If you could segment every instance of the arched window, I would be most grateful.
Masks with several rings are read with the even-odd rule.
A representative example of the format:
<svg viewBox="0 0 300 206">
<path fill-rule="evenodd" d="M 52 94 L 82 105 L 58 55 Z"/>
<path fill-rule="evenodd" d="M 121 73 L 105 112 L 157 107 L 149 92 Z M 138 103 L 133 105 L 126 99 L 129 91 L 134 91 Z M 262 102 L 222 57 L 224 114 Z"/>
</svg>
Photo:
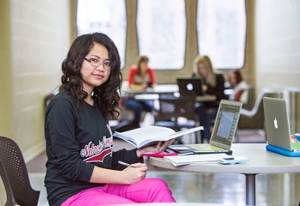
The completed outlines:
<svg viewBox="0 0 300 206">
<path fill-rule="evenodd" d="M 172 0 L 171 2 L 167 0 L 139 0 L 137 10 L 137 22 L 138 44 L 140 55 L 147 55 L 150 60 L 149 64 L 155 69 L 182 69 L 184 65 L 186 34 L 186 21 L 185 0 Z"/>
<path fill-rule="evenodd" d="M 219 69 L 238 69 L 244 67 L 245 56 L 246 34 L 246 16 L 245 1 L 241 0 L 198 0 L 197 17 L 198 45 L 200 55 L 207 55 L 211 58 L 214 68 Z"/>
<path fill-rule="evenodd" d="M 77 34 L 79 35 L 87 33 L 98 32 L 105 33 L 113 40 L 117 47 L 120 55 L 121 61 L 121 67 L 124 66 L 126 42 L 126 27 L 127 25 L 125 0 L 77 0 Z"/>
</svg>

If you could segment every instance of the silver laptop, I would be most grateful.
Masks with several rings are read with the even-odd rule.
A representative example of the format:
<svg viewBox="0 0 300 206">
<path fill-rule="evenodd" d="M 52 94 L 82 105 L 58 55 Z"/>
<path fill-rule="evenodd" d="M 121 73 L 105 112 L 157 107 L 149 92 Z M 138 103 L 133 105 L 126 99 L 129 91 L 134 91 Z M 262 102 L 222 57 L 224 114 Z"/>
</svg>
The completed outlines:
<svg viewBox="0 0 300 206">
<path fill-rule="evenodd" d="M 300 143 L 294 142 L 291 141 L 290 132 L 290 127 L 286 104 L 286 101 L 283 99 L 267 97 L 263 97 L 264 114 L 265 120 L 265 128 L 268 144 L 277 147 L 293 152 L 295 152 L 300 153 Z"/>
<path fill-rule="evenodd" d="M 225 100 L 221 100 L 218 110 L 210 140 L 209 144 L 205 144 L 183 145 L 170 145 L 170 149 L 174 150 L 180 153 L 192 153 L 197 154 L 218 153 L 231 153 L 231 147 L 233 140 L 235 136 L 237 126 L 240 115 L 240 111 L 242 107 L 242 103 L 240 102 Z"/>
</svg>

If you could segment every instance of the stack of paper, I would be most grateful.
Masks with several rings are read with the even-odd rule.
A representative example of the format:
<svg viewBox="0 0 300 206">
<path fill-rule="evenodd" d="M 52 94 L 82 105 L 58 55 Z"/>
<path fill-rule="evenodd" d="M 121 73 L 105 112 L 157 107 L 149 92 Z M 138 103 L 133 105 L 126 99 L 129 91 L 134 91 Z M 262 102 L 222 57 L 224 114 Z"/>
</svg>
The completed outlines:
<svg viewBox="0 0 300 206">
<path fill-rule="evenodd" d="M 185 155 L 169 156 L 165 156 L 164 159 L 168 161 L 174 165 L 175 167 L 177 166 L 181 166 L 193 163 L 210 163 L 208 162 L 217 163 L 219 159 L 228 157 L 232 157 L 231 156 L 224 154 L 202 154 L 200 155 Z"/>
</svg>

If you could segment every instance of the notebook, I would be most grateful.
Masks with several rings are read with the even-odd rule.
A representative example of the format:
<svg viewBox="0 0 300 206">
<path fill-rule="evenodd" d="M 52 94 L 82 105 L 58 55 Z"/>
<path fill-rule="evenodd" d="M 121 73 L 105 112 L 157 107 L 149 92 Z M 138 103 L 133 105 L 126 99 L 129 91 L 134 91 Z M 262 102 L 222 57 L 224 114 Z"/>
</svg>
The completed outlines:
<svg viewBox="0 0 300 206">
<path fill-rule="evenodd" d="M 201 79 L 195 78 L 177 78 L 177 83 L 180 93 L 195 93 L 197 95 L 203 95 L 202 84 L 202 83 Z"/>
<path fill-rule="evenodd" d="M 289 121 L 286 104 L 286 101 L 283 99 L 267 97 L 263 97 L 264 114 L 265 122 L 265 129 L 267 141 L 266 149 L 283 155 L 290 156 L 300 156 L 300 143 L 292 142 L 290 135 L 291 135 L 290 130 Z"/>
<path fill-rule="evenodd" d="M 242 103 L 241 102 L 225 100 L 221 100 L 216 117 L 215 122 L 211 136 L 209 144 L 204 144 L 182 145 L 169 145 L 169 149 L 173 150 L 181 154 L 200 154 L 221 153 L 232 154 L 231 147 L 233 140 L 235 136 L 237 126 L 240 115 L 240 111 L 242 107 Z"/>
</svg>

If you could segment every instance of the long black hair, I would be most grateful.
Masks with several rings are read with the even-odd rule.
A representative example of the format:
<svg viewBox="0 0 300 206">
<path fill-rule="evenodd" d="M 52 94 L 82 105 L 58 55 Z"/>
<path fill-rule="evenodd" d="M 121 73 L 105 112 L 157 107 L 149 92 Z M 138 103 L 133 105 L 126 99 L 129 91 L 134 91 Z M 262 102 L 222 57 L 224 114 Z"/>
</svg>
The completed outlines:
<svg viewBox="0 0 300 206">
<path fill-rule="evenodd" d="M 75 39 L 70 48 L 68 52 L 67 57 L 62 63 L 62 70 L 63 74 L 61 78 L 61 85 L 59 89 L 60 91 L 64 89 L 65 90 L 69 91 L 77 106 L 80 107 L 85 99 L 88 95 L 83 89 L 80 70 L 85 57 L 87 55 L 94 45 L 94 43 L 98 43 L 104 46 L 108 51 L 109 57 L 111 64 L 111 72 L 109 77 L 107 81 L 103 84 L 99 86 L 94 88 L 93 93 L 94 101 L 99 107 L 103 115 L 108 118 L 116 118 L 120 113 L 119 100 L 120 102 L 120 90 L 122 79 L 122 75 L 120 71 L 120 57 L 117 48 L 112 40 L 106 35 L 102 33 L 95 33 L 91 34 L 85 34 L 80 36 Z"/>
</svg>

